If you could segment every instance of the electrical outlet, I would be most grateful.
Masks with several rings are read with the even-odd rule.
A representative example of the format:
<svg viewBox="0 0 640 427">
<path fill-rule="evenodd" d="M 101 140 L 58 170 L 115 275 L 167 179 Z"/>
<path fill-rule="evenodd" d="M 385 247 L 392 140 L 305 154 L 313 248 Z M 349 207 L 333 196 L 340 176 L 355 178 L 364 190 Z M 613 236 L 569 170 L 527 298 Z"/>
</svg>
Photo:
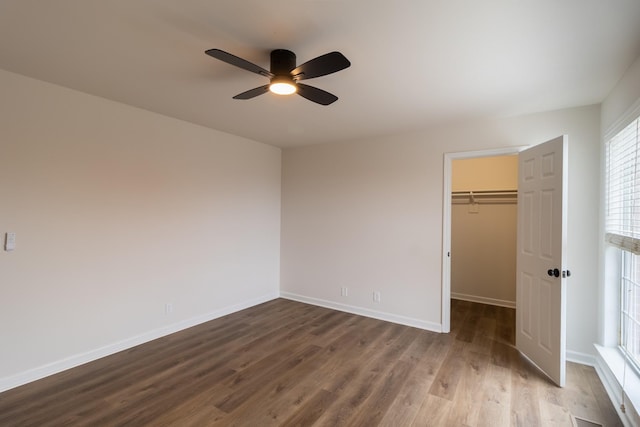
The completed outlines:
<svg viewBox="0 0 640 427">
<path fill-rule="evenodd" d="M 165 305 L 165 314 L 171 314 L 173 311 L 173 304 L 169 303 L 168 303 L 166 304 Z"/>
<path fill-rule="evenodd" d="M 341 296 L 346 297 L 348 296 L 348 288 L 346 287 L 341 287 Z"/>
<path fill-rule="evenodd" d="M 377 303 L 381 302 L 381 293 L 378 291 L 374 291 L 373 294 L 373 301 Z"/>
</svg>

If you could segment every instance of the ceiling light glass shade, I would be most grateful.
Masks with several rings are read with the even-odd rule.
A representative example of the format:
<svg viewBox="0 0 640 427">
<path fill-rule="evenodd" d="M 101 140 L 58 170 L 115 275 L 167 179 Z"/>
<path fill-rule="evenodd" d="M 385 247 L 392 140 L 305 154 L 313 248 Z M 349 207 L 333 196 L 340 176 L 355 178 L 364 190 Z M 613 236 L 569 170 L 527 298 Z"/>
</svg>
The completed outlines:
<svg viewBox="0 0 640 427">
<path fill-rule="evenodd" d="M 297 89 L 294 83 L 287 79 L 273 79 L 269 87 L 269 90 L 274 93 L 280 95 L 289 95 L 295 93 Z"/>
</svg>

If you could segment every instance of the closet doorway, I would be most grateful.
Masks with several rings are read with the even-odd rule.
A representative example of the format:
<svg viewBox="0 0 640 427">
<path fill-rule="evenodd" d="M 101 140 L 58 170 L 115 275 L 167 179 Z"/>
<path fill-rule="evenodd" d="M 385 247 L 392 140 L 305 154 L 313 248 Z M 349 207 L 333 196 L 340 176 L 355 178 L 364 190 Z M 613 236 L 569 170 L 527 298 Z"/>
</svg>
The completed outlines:
<svg viewBox="0 0 640 427">
<path fill-rule="evenodd" d="M 442 332 L 450 332 L 451 298 L 456 299 L 513 308 L 516 301 L 516 272 L 518 153 L 523 148 L 516 147 L 505 149 L 445 154 L 443 236 Z"/>
</svg>

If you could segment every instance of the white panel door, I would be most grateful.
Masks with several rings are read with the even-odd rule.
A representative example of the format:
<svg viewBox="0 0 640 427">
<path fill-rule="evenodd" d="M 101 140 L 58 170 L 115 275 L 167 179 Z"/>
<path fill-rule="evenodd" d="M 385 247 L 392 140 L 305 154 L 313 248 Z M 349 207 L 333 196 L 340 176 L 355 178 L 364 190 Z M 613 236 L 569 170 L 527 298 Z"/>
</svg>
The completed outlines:
<svg viewBox="0 0 640 427">
<path fill-rule="evenodd" d="M 566 213 L 567 137 L 563 136 L 523 151 L 519 155 L 517 263 L 516 328 L 516 347 L 558 385 L 562 387 L 565 382 L 566 333 L 565 328 L 565 289 L 564 250 L 566 239 Z"/>
</svg>

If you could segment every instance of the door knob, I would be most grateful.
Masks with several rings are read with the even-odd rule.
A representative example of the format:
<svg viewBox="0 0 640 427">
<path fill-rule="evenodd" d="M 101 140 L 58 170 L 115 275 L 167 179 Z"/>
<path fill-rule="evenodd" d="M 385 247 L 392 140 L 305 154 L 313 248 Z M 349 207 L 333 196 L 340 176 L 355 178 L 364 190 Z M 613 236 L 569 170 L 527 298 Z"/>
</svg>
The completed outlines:
<svg viewBox="0 0 640 427">
<path fill-rule="evenodd" d="M 547 272 L 548 276 L 556 277 L 556 278 L 560 276 L 560 271 L 556 268 L 554 269 L 549 269 Z"/>
</svg>

